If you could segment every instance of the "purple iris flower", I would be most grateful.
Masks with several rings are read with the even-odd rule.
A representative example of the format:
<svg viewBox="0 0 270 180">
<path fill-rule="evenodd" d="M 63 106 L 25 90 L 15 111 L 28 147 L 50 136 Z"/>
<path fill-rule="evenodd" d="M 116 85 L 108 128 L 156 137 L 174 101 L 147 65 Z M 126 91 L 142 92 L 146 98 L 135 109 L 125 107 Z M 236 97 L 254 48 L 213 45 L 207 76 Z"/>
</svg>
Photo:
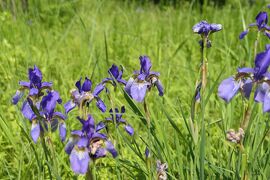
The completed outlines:
<svg viewBox="0 0 270 180">
<path fill-rule="evenodd" d="M 127 124 L 126 120 L 122 118 L 122 117 L 125 112 L 125 107 L 123 106 L 121 107 L 121 111 L 120 113 L 118 108 L 115 108 L 114 112 L 111 108 L 110 111 L 111 117 L 107 118 L 106 119 L 107 122 L 116 122 L 117 126 L 121 125 L 122 124 L 126 125 L 124 127 L 124 128 L 127 133 L 131 136 L 135 135 L 134 134 L 134 130 L 132 126 L 128 124 Z"/>
<path fill-rule="evenodd" d="M 36 101 L 37 101 L 39 97 L 43 96 L 42 90 L 45 89 L 51 89 L 52 83 L 50 82 L 42 82 L 42 74 L 38 67 L 35 65 L 33 69 L 31 68 L 29 68 L 28 73 L 29 82 L 21 81 L 20 80 L 19 84 L 21 87 L 22 88 L 18 89 L 12 99 L 12 103 L 15 104 L 17 104 L 19 100 L 23 97 L 24 91 L 26 89 L 30 90 L 28 96 L 32 98 L 30 99 L 36 99 Z"/>
<path fill-rule="evenodd" d="M 264 112 L 269 112 L 270 110 L 270 90 L 269 86 L 270 80 L 270 75 L 267 71 L 268 68 L 270 64 L 270 49 L 268 44 L 265 51 L 258 54 L 257 55 L 255 59 L 255 67 L 253 68 L 243 67 L 245 68 L 239 68 L 238 71 L 237 75 L 235 76 L 230 77 L 222 81 L 218 89 L 218 95 L 227 102 L 230 102 L 231 100 L 239 91 L 243 93 L 243 95 L 248 99 L 250 95 L 252 90 L 253 84 L 257 84 L 254 98 L 256 102 L 262 102 L 263 106 Z"/>
<path fill-rule="evenodd" d="M 48 130 L 48 126 L 50 126 L 52 131 L 56 131 L 57 127 L 59 128 L 59 134 L 62 141 L 64 141 L 66 137 L 66 127 L 65 122 L 66 116 L 64 115 L 60 112 L 55 112 L 55 108 L 57 103 L 61 103 L 61 100 L 58 92 L 56 91 L 48 91 L 46 96 L 43 96 L 41 102 L 33 103 L 31 99 L 29 97 L 28 101 L 23 102 L 22 110 L 22 114 L 23 114 L 25 118 L 29 119 L 32 124 L 31 131 L 31 136 L 34 142 L 36 143 L 39 137 L 41 132 Z M 33 110 L 34 108 L 38 111 Z"/>
<path fill-rule="evenodd" d="M 149 90 L 154 86 L 156 86 L 159 92 L 159 96 L 163 96 L 164 92 L 164 89 L 159 78 L 160 73 L 151 71 L 150 70 L 152 66 L 151 62 L 148 56 L 141 56 L 139 57 L 140 61 L 140 65 L 141 65 L 140 71 L 135 71 L 133 77 L 129 79 L 125 87 L 125 91 L 134 99 L 139 102 L 143 101 L 146 94 L 147 90 Z"/>
<path fill-rule="evenodd" d="M 78 118 L 82 125 L 82 130 L 76 130 L 71 132 L 71 137 L 65 148 L 66 153 L 70 155 L 70 161 L 72 169 L 75 173 L 80 174 L 85 174 L 87 171 L 90 160 L 99 158 L 104 157 L 106 156 L 108 152 L 112 154 L 113 158 L 117 156 L 117 152 L 114 147 L 114 146 L 111 141 L 108 140 L 106 135 L 99 132 L 106 126 L 97 125 L 96 127 L 93 117 L 89 114 L 87 120 L 82 119 L 78 117 Z"/>
<path fill-rule="evenodd" d="M 268 16 L 267 12 L 260 12 L 256 17 L 256 23 L 249 24 L 248 29 L 244 31 L 239 35 L 239 39 L 243 39 L 248 33 L 251 28 L 257 27 L 258 31 L 262 32 L 265 35 L 269 38 L 270 38 L 270 27 L 267 25 L 268 21 Z"/>
<path fill-rule="evenodd" d="M 194 25 L 192 29 L 194 33 L 197 33 L 201 35 L 206 37 L 210 35 L 209 34 L 219 31 L 222 29 L 222 25 L 220 24 L 210 24 L 206 21 L 204 20 Z"/>
<path fill-rule="evenodd" d="M 206 21 L 205 20 L 201 21 L 193 26 L 192 31 L 193 29 L 193 32 L 198 34 L 201 35 L 202 39 L 202 40 L 199 41 L 200 46 L 203 47 L 203 39 L 207 38 L 206 39 L 206 44 L 207 48 L 210 48 L 211 46 L 211 41 L 209 39 L 209 35 L 215 32 L 217 32 L 221 30 L 222 30 L 222 26 L 221 24 L 217 24 L 213 23 L 214 24 L 210 24 Z"/>
<path fill-rule="evenodd" d="M 118 66 L 117 67 L 114 63 L 109 70 L 108 71 L 108 72 L 110 76 L 111 77 L 106 78 L 102 80 L 102 84 L 109 83 L 110 83 L 114 86 L 116 86 L 116 84 L 115 80 L 119 83 L 125 85 L 126 85 L 126 81 L 122 79 L 123 70 L 121 67 L 121 70 Z"/>
<path fill-rule="evenodd" d="M 85 80 L 83 84 L 81 86 L 81 79 L 78 81 L 77 81 L 75 85 L 76 85 L 77 89 L 72 90 L 71 93 L 72 100 L 68 101 L 64 106 L 66 111 L 66 113 L 68 113 L 77 106 L 80 108 L 85 107 L 83 106 L 87 105 L 95 99 L 96 101 L 96 106 L 103 112 L 107 111 L 106 110 L 106 106 L 103 101 L 102 101 L 98 95 L 101 93 L 104 88 L 105 87 L 101 84 L 97 85 L 94 90 L 95 91 L 91 92 L 92 87 L 92 83 L 91 80 L 86 77 L 85 76 Z"/>
</svg>

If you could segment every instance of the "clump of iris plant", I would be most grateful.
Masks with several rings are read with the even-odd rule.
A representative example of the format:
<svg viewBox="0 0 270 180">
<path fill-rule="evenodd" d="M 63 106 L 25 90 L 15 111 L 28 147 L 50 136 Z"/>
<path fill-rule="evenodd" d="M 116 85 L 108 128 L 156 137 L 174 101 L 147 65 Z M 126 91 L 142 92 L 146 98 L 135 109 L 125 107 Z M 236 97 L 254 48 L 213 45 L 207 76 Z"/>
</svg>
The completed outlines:
<svg viewBox="0 0 270 180">
<path fill-rule="evenodd" d="M 226 101 L 227 103 L 230 102 L 233 97 L 239 92 L 241 92 L 245 98 L 249 99 L 251 93 L 254 86 L 256 89 L 254 95 L 255 102 L 259 102 L 263 103 L 263 112 L 270 112 L 270 75 L 267 71 L 270 64 L 270 45 L 267 45 L 265 51 L 257 54 L 255 61 L 255 67 L 253 68 L 243 67 L 245 68 L 238 68 L 237 74 L 226 79 L 221 82 L 218 89 L 218 93 L 219 97 Z"/>
<path fill-rule="evenodd" d="M 105 124 L 112 123 L 116 123 L 117 127 L 121 125 L 124 125 L 124 128 L 127 133 L 131 136 L 135 135 L 134 134 L 134 130 L 133 127 L 129 124 L 128 124 L 126 120 L 122 118 L 122 117 L 125 112 L 125 107 L 123 106 L 122 105 L 120 113 L 118 108 L 115 108 L 114 112 L 113 109 L 110 109 L 110 113 L 111 117 L 106 118 Z"/>
<path fill-rule="evenodd" d="M 219 31 L 222 30 L 222 25 L 213 23 L 214 24 L 210 24 L 206 21 L 202 21 L 194 25 L 192 29 L 194 33 L 199 34 L 201 37 L 201 41 L 200 39 L 199 43 L 201 47 L 201 79 L 199 83 L 197 83 L 202 85 L 197 85 L 197 90 L 198 88 L 198 86 L 202 86 L 203 91 L 204 90 L 206 86 L 207 82 L 207 77 L 208 65 L 205 48 L 210 48 L 211 46 L 211 41 L 209 38 L 211 34 Z M 197 101 L 200 97 L 200 93 L 196 92 L 195 96 Z"/>
<path fill-rule="evenodd" d="M 42 137 L 46 131 L 52 132 L 59 128 L 60 136 L 61 140 L 64 141 L 66 136 L 66 128 L 65 121 L 66 117 L 60 112 L 55 111 L 56 104 L 61 104 L 62 101 L 58 92 L 51 89 L 53 83 L 49 82 L 42 82 L 42 74 L 38 67 L 34 65 L 34 68 L 29 68 L 28 72 L 29 82 L 20 81 L 21 88 L 17 91 L 12 100 L 12 104 L 17 104 L 19 100 L 23 97 L 24 90 L 29 90 L 28 94 L 26 98 L 23 103 L 21 111 L 24 117 L 28 119 L 32 123 L 31 132 L 31 136 L 35 144 L 42 133 Z M 44 95 L 43 89 L 47 89 L 47 95 Z"/>
<path fill-rule="evenodd" d="M 69 101 L 64 105 L 66 113 L 68 113 L 77 106 L 78 106 L 79 110 L 83 110 L 84 107 L 89 105 L 93 100 L 96 100 L 96 106 L 103 112 L 107 111 L 106 110 L 106 106 L 99 96 L 99 94 L 103 91 L 104 87 L 102 84 L 97 85 L 92 93 L 91 89 L 92 91 L 92 84 L 91 80 L 86 77 L 85 76 L 85 80 L 83 84 L 81 84 L 81 79 L 75 83 L 76 89 L 71 90 L 71 100 Z"/>
<path fill-rule="evenodd" d="M 269 38 L 270 38 L 270 27 L 267 25 L 268 21 L 268 16 L 267 12 L 258 12 L 260 13 L 256 16 L 255 20 L 256 18 L 256 23 L 249 24 L 247 29 L 242 32 L 241 33 L 239 36 L 240 39 L 242 39 L 247 35 L 250 30 L 254 30 L 260 32 L 258 33 L 262 33 Z"/>
<path fill-rule="evenodd" d="M 156 72 L 150 71 L 152 66 L 151 62 L 148 56 L 140 56 L 139 58 L 141 67 L 139 71 L 135 71 L 133 77 L 130 78 L 126 84 L 125 89 L 126 92 L 135 100 L 139 102 L 143 101 L 146 95 L 147 91 L 150 91 L 152 87 L 156 86 L 159 92 L 159 96 L 163 96 L 164 94 L 164 89 L 161 82 L 159 78 L 160 73 Z"/>
<path fill-rule="evenodd" d="M 76 118 L 81 122 L 82 126 L 82 130 L 76 130 L 71 132 L 71 136 L 65 148 L 66 153 L 69 154 L 70 163 L 73 171 L 78 174 L 85 174 L 88 170 L 88 166 L 91 161 L 95 161 L 96 159 L 101 158 L 106 156 L 108 152 L 112 154 L 113 158 L 117 156 L 117 152 L 114 147 L 111 141 L 110 142 L 105 134 L 100 131 L 105 128 L 104 123 L 98 123 L 96 126 L 92 116 L 89 114 L 87 119 L 83 119 L 79 117 Z"/>
</svg>

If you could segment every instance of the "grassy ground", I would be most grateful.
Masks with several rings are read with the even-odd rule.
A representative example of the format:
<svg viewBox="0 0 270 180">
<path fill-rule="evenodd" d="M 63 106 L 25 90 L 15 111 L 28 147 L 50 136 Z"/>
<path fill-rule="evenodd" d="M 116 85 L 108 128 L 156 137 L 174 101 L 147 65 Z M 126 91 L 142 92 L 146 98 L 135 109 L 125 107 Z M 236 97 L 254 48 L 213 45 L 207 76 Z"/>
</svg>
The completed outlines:
<svg viewBox="0 0 270 180">
<path fill-rule="evenodd" d="M 141 121 L 141 117 L 134 113 L 135 106 L 126 101 L 120 89 L 116 90 L 112 96 L 116 106 L 127 106 L 127 112 L 124 118 L 135 128 L 135 134 L 132 138 L 126 135 L 123 130 L 113 131 L 112 137 L 117 138 L 119 155 L 117 159 L 109 158 L 100 159 L 96 163 L 96 172 L 99 179 L 143 179 L 149 177 L 144 155 L 144 148 L 148 145 L 151 152 L 152 174 L 155 174 L 155 160 L 160 160 L 168 163 L 168 178 L 173 179 L 238 179 L 246 177 L 252 179 L 266 179 L 270 177 L 270 160 L 269 113 L 262 114 L 261 104 L 255 104 L 252 109 L 251 122 L 245 133 L 244 150 L 240 151 L 235 145 L 226 141 L 225 132 L 231 128 L 239 129 L 242 118 L 244 102 L 240 95 L 229 104 L 225 104 L 217 95 L 217 85 L 224 79 L 235 73 L 238 66 L 253 66 L 253 46 L 256 33 L 251 33 L 242 42 L 237 37 L 247 24 L 253 22 L 257 13 L 263 9 L 269 12 L 264 1 L 250 7 L 245 1 L 241 3 L 232 1 L 223 7 L 204 6 L 202 14 L 193 4 L 185 3 L 176 8 L 170 7 L 161 7 L 148 4 L 143 5 L 118 1 L 63 1 L 58 3 L 43 1 L 31 1 L 29 13 L 23 14 L 18 8 L 14 16 L 8 11 L 1 11 L 0 16 L 0 96 L 1 103 L 0 114 L 0 179 L 45 179 L 49 177 L 47 167 L 39 168 L 40 164 L 45 164 L 44 156 L 40 142 L 34 145 L 29 135 L 31 125 L 20 113 L 21 104 L 14 107 L 11 103 L 11 98 L 19 86 L 18 80 L 27 80 L 27 69 L 35 64 L 41 69 L 45 81 L 53 81 L 55 90 L 59 91 L 64 102 L 69 101 L 69 91 L 74 87 L 74 83 L 82 76 L 89 76 L 95 84 L 99 83 L 103 78 L 108 76 L 107 71 L 112 63 L 124 66 L 124 78 L 127 79 L 132 75 L 133 71 L 139 69 L 139 55 L 147 55 L 152 59 L 153 70 L 161 72 L 160 78 L 165 88 L 165 96 L 161 98 L 156 90 L 152 90 L 147 100 L 153 125 L 151 133 L 151 143 L 149 143 L 147 126 Z M 221 32 L 212 35 L 212 48 L 208 50 L 209 72 L 209 87 L 206 93 L 210 97 L 205 106 L 201 110 L 197 104 L 198 111 L 195 115 L 195 120 L 191 126 L 190 119 L 191 101 L 194 93 L 200 62 L 200 49 L 198 44 L 199 36 L 192 33 L 192 26 L 202 19 L 222 24 L 224 28 Z M 64 151 L 65 142 L 61 143 L 56 133 L 53 142 L 55 146 L 57 165 L 53 172 L 53 177 L 62 177 L 62 179 L 83 178 L 74 174 L 71 170 L 68 156 Z M 68 132 L 79 127 L 79 123 L 76 119 L 77 111 L 73 111 L 69 116 L 67 123 Z M 97 121 L 109 116 L 108 112 L 101 114 L 95 107 L 91 106 L 93 116 Z M 263 36 L 259 46 L 259 51 L 263 50 L 267 39 Z M 143 104 L 135 103 L 139 110 L 143 113 Z M 106 104 L 110 107 L 108 98 L 103 94 Z M 202 122 L 206 126 L 203 134 Z"/>
</svg>

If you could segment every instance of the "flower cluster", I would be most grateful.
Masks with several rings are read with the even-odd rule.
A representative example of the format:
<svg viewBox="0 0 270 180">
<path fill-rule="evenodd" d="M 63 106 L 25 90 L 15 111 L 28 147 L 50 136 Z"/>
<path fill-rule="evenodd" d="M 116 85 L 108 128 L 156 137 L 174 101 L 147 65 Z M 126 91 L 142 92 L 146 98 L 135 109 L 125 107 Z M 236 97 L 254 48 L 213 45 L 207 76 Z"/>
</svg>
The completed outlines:
<svg viewBox="0 0 270 180">
<path fill-rule="evenodd" d="M 249 24 L 248 29 L 242 32 L 241 33 L 239 36 L 240 39 L 243 39 L 248 33 L 251 29 L 253 29 L 257 28 L 257 31 L 261 32 L 266 36 L 269 38 L 270 38 L 270 27 L 267 25 L 268 21 L 268 16 L 267 12 L 260 12 L 256 17 L 256 23 Z"/>
<path fill-rule="evenodd" d="M 168 165 L 169 164 L 165 163 L 162 164 L 160 160 L 157 160 L 156 166 L 157 174 L 157 179 L 160 180 L 167 180 L 167 174 L 166 170 L 168 169 Z"/>
<path fill-rule="evenodd" d="M 238 73 L 234 76 L 232 76 L 222 81 L 218 89 L 218 94 L 221 98 L 227 102 L 230 102 L 233 97 L 240 91 L 244 96 L 244 97 L 249 98 L 253 88 L 255 85 L 256 91 L 255 89 L 254 101 L 263 103 L 263 112 L 270 112 L 270 85 L 269 87 L 270 79 L 270 75 L 267 71 L 270 64 L 270 45 L 267 45 L 265 51 L 258 54 L 255 59 L 255 67 L 251 68 L 246 67 L 238 68 Z"/>
<path fill-rule="evenodd" d="M 20 81 L 21 89 L 17 90 L 15 95 L 12 97 L 12 103 L 16 105 L 23 96 L 25 90 L 28 90 L 28 94 L 26 99 L 24 101 L 21 109 L 23 116 L 29 120 L 32 124 L 31 131 L 31 136 L 34 142 L 36 143 L 41 133 L 47 132 L 49 128 L 52 131 L 54 131 L 59 127 L 60 137 L 63 142 L 66 136 L 66 127 L 65 122 L 66 116 L 59 112 L 55 111 L 57 103 L 61 104 L 62 101 L 58 92 L 53 90 L 52 89 L 52 82 L 42 82 L 42 74 L 38 67 L 34 65 L 34 68 L 29 68 L 28 72 L 29 82 Z M 44 95 L 43 89 L 47 89 L 47 95 Z"/>
</svg>

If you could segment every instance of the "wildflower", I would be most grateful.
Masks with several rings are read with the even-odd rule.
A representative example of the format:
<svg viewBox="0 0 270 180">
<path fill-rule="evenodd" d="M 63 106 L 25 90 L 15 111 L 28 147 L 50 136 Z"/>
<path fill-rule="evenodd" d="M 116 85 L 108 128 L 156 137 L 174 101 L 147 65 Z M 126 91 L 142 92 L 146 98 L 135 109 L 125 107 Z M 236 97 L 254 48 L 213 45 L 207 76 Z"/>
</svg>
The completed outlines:
<svg viewBox="0 0 270 180">
<path fill-rule="evenodd" d="M 244 31 L 239 35 L 239 39 L 243 39 L 248 33 L 250 29 L 254 29 L 254 27 L 257 27 L 257 31 L 261 32 L 269 38 L 270 38 L 270 27 L 267 25 L 268 21 L 268 16 L 267 12 L 260 12 L 256 17 L 256 23 L 249 24 L 248 29 L 247 29 Z"/>
<path fill-rule="evenodd" d="M 145 149 L 145 157 L 148 158 L 150 157 L 150 151 L 147 146 Z"/>
<path fill-rule="evenodd" d="M 156 163 L 157 169 L 156 167 L 157 171 L 157 174 L 158 180 L 167 180 L 167 175 L 166 170 L 168 169 L 168 165 L 169 164 L 165 163 L 162 164 L 160 160 L 157 160 L 157 165 Z"/>
<path fill-rule="evenodd" d="M 103 124 L 98 124 L 96 127 L 93 117 L 89 114 L 87 120 L 81 119 L 79 116 L 78 119 L 82 125 L 82 130 L 76 130 L 71 132 L 71 137 L 65 148 L 66 153 L 70 155 L 70 161 L 72 169 L 75 173 L 81 174 L 85 174 L 87 171 L 90 160 L 92 160 L 107 156 L 107 152 L 111 153 L 113 157 L 117 157 L 117 152 L 114 147 L 111 141 L 108 140 L 106 135 L 99 132 L 104 128 Z"/>
<path fill-rule="evenodd" d="M 205 22 L 204 20 L 194 25 L 192 29 L 194 33 L 196 33 L 200 35 L 201 35 L 202 39 L 202 40 L 199 41 L 200 46 L 203 47 L 203 40 L 206 39 L 206 45 L 209 49 L 211 46 L 211 41 L 209 39 L 209 35 L 215 32 L 217 32 L 221 30 L 222 30 L 222 25 L 220 24 L 209 24 L 206 20 Z"/>
<path fill-rule="evenodd" d="M 159 75 L 161 75 L 157 72 L 150 71 L 152 65 L 148 56 L 140 56 L 140 64 L 141 66 L 140 71 L 136 71 L 134 72 L 134 76 L 129 79 L 125 87 L 125 91 L 134 99 L 139 102 L 143 101 L 146 94 L 147 90 L 149 90 L 154 86 L 156 86 L 159 92 L 159 96 L 163 96 L 164 92 L 164 90 L 160 80 L 159 79 Z"/>
<path fill-rule="evenodd" d="M 15 105 L 17 104 L 19 100 L 23 97 L 24 93 L 24 92 L 27 88 L 29 91 L 28 96 L 33 100 L 37 101 L 39 97 L 43 96 L 42 90 L 45 89 L 51 89 L 52 83 L 50 82 L 42 82 L 42 74 L 38 67 L 35 65 L 33 69 L 31 68 L 29 68 L 28 73 L 29 82 L 21 81 L 20 80 L 19 85 L 22 87 L 18 89 L 12 99 L 12 103 Z"/>
<path fill-rule="evenodd" d="M 253 84 L 257 84 L 258 85 L 255 91 L 255 95 L 254 98 L 256 102 L 262 102 L 264 107 L 264 112 L 269 112 L 270 110 L 270 91 L 269 86 L 270 80 L 270 76 L 267 70 L 270 64 L 270 48 L 268 44 L 265 51 L 258 54 L 257 55 L 255 59 L 255 67 L 253 68 L 243 67 L 245 68 L 238 68 L 238 72 L 236 76 L 232 76 L 222 81 L 218 89 L 218 95 L 227 102 L 230 102 L 233 97 L 240 91 L 243 93 L 246 98 L 249 98 L 250 94 L 252 90 Z"/>
<path fill-rule="evenodd" d="M 122 116 L 125 112 L 125 108 L 123 105 L 121 108 L 121 112 L 119 112 L 118 108 L 115 108 L 114 113 L 112 109 L 109 110 L 111 111 L 109 111 L 111 115 L 111 117 L 107 118 L 106 117 L 107 122 L 116 122 L 117 126 L 121 125 L 119 124 L 123 124 L 125 125 L 124 128 L 127 133 L 131 136 L 134 135 L 134 130 L 131 125 L 127 124 L 126 120 L 122 118 Z"/>
<path fill-rule="evenodd" d="M 101 93 L 104 88 L 105 87 L 101 84 L 97 85 L 93 92 L 91 92 L 92 87 L 92 83 L 91 80 L 86 77 L 85 76 L 85 80 L 83 84 L 81 86 L 81 79 L 78 81 L 77 81 L 75 85 L 76 85 L 77 89 L 72 90 L 71 93 L 72 100 L 68 101 L 64 106 L 66 111 L 66 113 L 68 113 L 77 106 L 81 109 L 82 108 L 86 105 L 88 105 L 94 98 L 96 101 L 96 106 L 103 112 L 107 111 L 106 110 L 106 106 L 102 100 L 100 99 L 98 95 Z"/>
<path fill-rule="evenodd" d="M 116 84 L 115 80 L 119 83 L 125 85 L 126 85 L 126 81 L 122 79 L 123 69 L 119 69 L 116 65 L 113 64 L 109 70 L 108 71 L 108 72 L 110 76 L 111 77 L 106 78 L 102 80 L 102 84 L 109 83 L 110 83 L 114 86 L 116 86 Z"/>
<path fill-rule="evenodd" d="M 233 143 L 240 143 L 241 141 L 244 137 L 244 130 L 241 128 L 239 128 L 239 130 L 237 132 L 233 129 L 228 130 L 226 134 L 226 136 L 227 140 Z"/>
<path fill-rule="evenodd" d="M 59 130 L 59 134 L 62 141 L 64 141 L 66 136 L 66 128 L 65 121 L 66 117 L 60 112 L 55 112 L 55 108 L 57 103 L 61 103 L 61 100 L 58 92 L 56 91 L 48 91 L 46 96 L 43 96 L 42 101 L 35 104 L 29 99 L 23 103 L 22 110 L 22 114 L 23 114 L 25 118 L 29 119 L 32 124 L 31 131 L 31 136 L 34 142 L 36 143 L 39 137 L 41 132 L 48 130 L 48 126 L 50 126 L 52 131 L 55 131 L 58 126 Z"/>
</svg>

